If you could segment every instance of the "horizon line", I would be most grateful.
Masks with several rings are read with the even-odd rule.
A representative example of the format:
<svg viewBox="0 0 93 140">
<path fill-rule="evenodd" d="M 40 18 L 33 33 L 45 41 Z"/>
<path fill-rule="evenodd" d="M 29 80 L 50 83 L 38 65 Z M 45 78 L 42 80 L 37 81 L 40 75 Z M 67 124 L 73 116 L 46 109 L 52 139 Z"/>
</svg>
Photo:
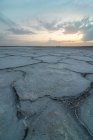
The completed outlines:
<svg viewBox="0 0 93 140">
<path fill-rule="evenodd" d="M 42 45 L 44 46 L 40 45 L 32 45 L 30 46 L 26 45 L 28 46 L 24 45 L 10 45 L 6 46 L 8 45 L 2 45 L 4 46 L 0 46 L 1 47 L 74 47 L 72 48 L 77 47 L 93 47 L 93 46 L 84 46 L 86 45 L 82 46 L 58 46 L 52 45 L 54 46 L 50 46 Z"/>
</svg>

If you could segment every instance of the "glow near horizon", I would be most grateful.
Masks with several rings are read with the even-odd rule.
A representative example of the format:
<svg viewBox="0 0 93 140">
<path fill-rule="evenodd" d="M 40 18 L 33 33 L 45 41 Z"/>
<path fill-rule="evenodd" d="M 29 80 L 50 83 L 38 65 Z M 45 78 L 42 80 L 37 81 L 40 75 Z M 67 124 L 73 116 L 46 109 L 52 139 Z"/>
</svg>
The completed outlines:
<svg viewBox="0 0 93 140">
<path fill-rule="evenodd" d="M 60 1 L 54 0 L 50 0 L 52 1 L 46 0 L 22 0 L 18 1 L 18 0 L 14 1 L 10 0 L 1 0 L 0 2 L 1 12 L 0 23 L 1 27 L 0 32 L 0 45 L 17 45 L 15 44 L 22 45 L 65 45 L 87 45 L 93 45 L 93 32 L 92 34 L 93 28 L 93 20 L 92 22 L 93 16 L 92 17 L 93 8 L 93 4 L 92 0 L 87 1 L 87 0 L 77 0 L 58 0 Z M 86 17 L 88 17 L 87 20 L 82 20 Z M 87 8 L 83 7 L 87 6 Z M 31 31 L 32 33 L 28 32 Z M 57 25 L 60 24 L 60 26 Z"/>
<path fill-rule="evenodd" d="M 36 41 L 45 42 L 49 41 L 49 36 L 50 38 L 50 40 L 61 41 L 74 41 L 79 42 L 77 41 L 82 41 L 83 34 L 69 34 L 65 35 L 61 33 L 60 35 L 60 32 L 51 33 L 45 32 L 43 32 L 41 33 L 37 35 L 38 34 L 34 35 L 30 35 L 16 36 L 14 34 L 14 39 L 15 37 L 18 41 L 18 38 L 21 42 L 23 40 L 31 42 L 29 41 Z"/>
</svg>

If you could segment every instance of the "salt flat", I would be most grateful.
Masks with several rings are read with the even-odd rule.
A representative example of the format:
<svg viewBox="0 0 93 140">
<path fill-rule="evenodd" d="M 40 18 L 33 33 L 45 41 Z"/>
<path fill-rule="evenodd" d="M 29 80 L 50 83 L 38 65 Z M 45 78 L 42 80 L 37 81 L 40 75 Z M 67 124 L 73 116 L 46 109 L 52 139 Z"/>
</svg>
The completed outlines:
<svg viewBox="0 0 93 140">
<path fill-rule="evenodd" d="M 31 47 L 0 47 L 0 140 L 93 140 L 93 80 L 93 48 L 53 48 Z"/>
</svg>

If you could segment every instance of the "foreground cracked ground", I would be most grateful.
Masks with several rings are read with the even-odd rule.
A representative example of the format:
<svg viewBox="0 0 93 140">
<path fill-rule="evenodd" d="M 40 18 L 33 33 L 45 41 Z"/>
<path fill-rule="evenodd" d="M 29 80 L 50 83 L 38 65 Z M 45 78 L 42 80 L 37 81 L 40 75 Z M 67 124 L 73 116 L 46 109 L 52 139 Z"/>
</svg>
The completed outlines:
<svg viewBox="0 0 93 140">
<path fill-rule="evenodd" d="M 7 48 L 1 47 L 0 50 L 0 140 L 93 140 L 93 49 L 91 48 L 58 48 L 42 48 L 10 47 L 12 48 L 6 47 Z"/>
</svg>

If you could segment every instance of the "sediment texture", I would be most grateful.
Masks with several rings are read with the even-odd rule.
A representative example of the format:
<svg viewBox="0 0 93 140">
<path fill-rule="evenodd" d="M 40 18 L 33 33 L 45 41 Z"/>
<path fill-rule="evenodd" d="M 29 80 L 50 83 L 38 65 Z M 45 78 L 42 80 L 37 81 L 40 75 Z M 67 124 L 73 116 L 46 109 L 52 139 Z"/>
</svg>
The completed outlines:
<svg viewBox="0 0 93 140">
<path fill-rule="evenodd" d="M 0 50 L 0 140 L 93 140 L 93 79 L 93 48 L 67 48 L 50 48 L 18 47 L 14 47 L 8 48 L 1 47 Z"/>
</svg>

